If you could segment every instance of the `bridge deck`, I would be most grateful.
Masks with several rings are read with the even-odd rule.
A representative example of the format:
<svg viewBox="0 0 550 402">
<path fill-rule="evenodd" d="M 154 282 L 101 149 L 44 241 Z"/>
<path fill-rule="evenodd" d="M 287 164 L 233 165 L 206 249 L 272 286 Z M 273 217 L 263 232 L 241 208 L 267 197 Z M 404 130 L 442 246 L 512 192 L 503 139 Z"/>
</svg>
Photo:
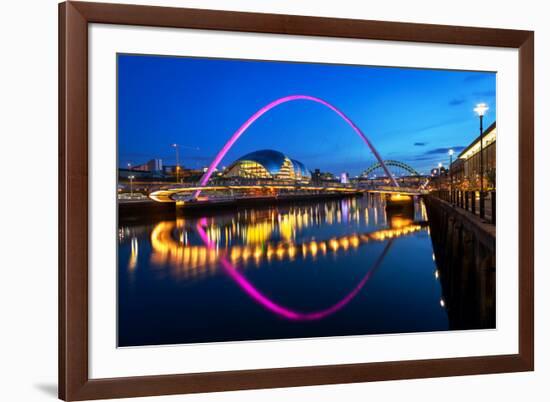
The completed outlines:
<svg viewBox="0 0 550 402">
<path fill-rule="evenodd" d="M 282 190 L 291 191 L 297 194 L 305 194 L 309 193 L 322 194 L 347 193 L 351 194 L 364 193 L 389 194 L 398 194 L 415 196 L 425 194 L 426 192 L 417 188 L 392 187 L 364 188 L 352 186 L 339 186 L 337 185 L 331 186 L 299 185 L 269 184 L 259 184 L 255 185 L 222 185 L 178 187 L 159 190 L 151 193 L 149 197 L 155 201 L 160 202 L 174 202 L 172 196 L 176 194 L 191 195 L 198 190 L 202 192 L 211 191 L 227 191 L 231 192 L 235 191 L 270 190 Z"/>
</svg>

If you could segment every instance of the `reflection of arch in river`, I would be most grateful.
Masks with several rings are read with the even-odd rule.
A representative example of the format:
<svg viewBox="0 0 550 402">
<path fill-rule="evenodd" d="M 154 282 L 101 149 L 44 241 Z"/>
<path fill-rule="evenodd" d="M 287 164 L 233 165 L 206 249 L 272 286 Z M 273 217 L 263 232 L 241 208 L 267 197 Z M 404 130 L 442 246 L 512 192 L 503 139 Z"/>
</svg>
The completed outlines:
<svg viewBox="0 0 550 402">
<path fill-rule="evenodd" d="M 307 313 L 296 311 L 276 303 L 266 296 L 251 284 L 244 275 L 241 274 L 236 267 L 223 256 L 220 258 L 220 262 L 230 277 L 253 299 L 267 309 L 286 319 L 300 321 L 308 321 L 322 319 L 340 310 L 352 300 L 360 291 L 380 266 L 393 243 L 391 237 L 383 251 L 371 268 L 351 292 L 349 293 L 337 303 L 326 309 Z M 206 223 L 206 219 L 202 218 L 196 227 L 197 231 L 202 240 L 209 249 L 214 249 L 215 245 L 211 242 L 203 228 Z"/>
<path fill-rule="evenodd" d="M 264 242 L 260 244 L 246 245 L 236 245 L 220 250 L 218 231 L 209 227 L 203 229 L 213 247 L 208 248 L 205 244 L 195 245 L 184 244 L 188 232 L 178 234 L 178 240 L 173 238 L 173 231 L 178 225 L 183 226 L 183 220 L 159 222 L 151 232 L 150 240 L 152 248 L 151 261 L 158 266 L 162 266 L 167 263 L 174 268 L 173 273 L 178 277 L 185 275 L 195 277 L 200 273 L 208 273 L 213 274 L 218 266 L 221 255 L 225 255 L 232 264 L 238 264 L 242 268 L 246 268 L 250 260 L 257 265 L 264 259 L 268 261 L 275 259 L 279 261 L 286 259 L 293 261 L 299 258 L 320 257 L 356 249 L 362 245 L 374 241 L 378 242 L 406 235 L 420 230 L 425 226 L 400 217 L 391 217 L 391 228 L 383 229 L 367 233 L 355 233 L 339 237 L 333 237 L 327 240 L 312 240 L 301 243 L 289 242 Z"/>
</svg>

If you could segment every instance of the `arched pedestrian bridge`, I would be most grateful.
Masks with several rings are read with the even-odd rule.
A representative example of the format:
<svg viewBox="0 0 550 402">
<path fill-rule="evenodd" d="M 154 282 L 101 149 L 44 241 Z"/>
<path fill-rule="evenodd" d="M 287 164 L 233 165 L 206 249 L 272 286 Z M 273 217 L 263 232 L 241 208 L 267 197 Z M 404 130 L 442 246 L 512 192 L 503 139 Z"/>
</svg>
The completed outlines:
<svg viewBox="0 0 550 402">
<path fill-rule="evenodd" d="M 384 161 L 370 140 L 354 122 L 339 109 L 325 100 L 310 95 L 290 95 L 272 101 L 258 110 L 245 121 L 231 136 L 215 157 L 196 186 L 163 189 L 151 193 L 149 198 L 159 202 L 171 202 L 175 201 L 186 202 L 200 201 L 199 196 L 203 191 L 218 192 L 218 201 L 226 202 L 228 198 L 235 200 L 235 191 L 243 192 L 248 190 L 250 194 L 278 198 L 279 194 L 284 191 L 288 197 L 290 192 L 295 197 L 310 194 L 336 194 L 360 192 L 379 192 L 397 194 L 417 195 L 422 193 L 421 188 L 408 188 L 399 184 L 394 174 L 389 170 L 388 165 L 405 169 L 413 174 L 419 175 L 413 168 L 401 162 L 395 161 Z M 282 188 L 271 183 L 240 186 L 213 185 L 209 180 L 226 154 L 253 123 L 266 113 L 282 104 L 296 101 L 308 101 L 322 105 L 337 115 L 351 128 L 354 133 L 360 137 L 377 161 L 370 169 L 382 169 L 389 182 L 382 185 L 391 184 L 385 188 L 366 188 L 359 184 L 341 186 L 333 183 L 327 184 L 290 184 L 291 188 Z M 210 196 L 207 202 L 214 201 Z"/>
</svg>

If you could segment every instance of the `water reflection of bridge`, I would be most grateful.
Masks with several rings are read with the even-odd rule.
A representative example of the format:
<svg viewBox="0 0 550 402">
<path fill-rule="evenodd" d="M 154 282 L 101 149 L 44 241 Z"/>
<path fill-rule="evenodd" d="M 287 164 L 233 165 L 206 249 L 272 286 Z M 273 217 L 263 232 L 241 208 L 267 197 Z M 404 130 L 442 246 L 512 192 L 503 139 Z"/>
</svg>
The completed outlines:
<svg viewBox="0 0 550 402">
<path fill-rule="evenodd" d="M 190 219 L 181 218 L 157 223 L 150 230 L 150 253 L 148 245 L 144 244 L 151 266 L 158 270 L 162 278 L 167 274 L 176 280 L 202 278 L 222 273 L 232 279 L 239 288 L 262 307 L 281 317 L 291 320 L 318 320 L 335 313 L 348 304 L 361 290 L 382 264 L 395 240 L 427 229 L 426 216 L 422 200 L 418 199 L 397 211 L 386 204 L 386 198 L 374 195 L 362 199 L 348 198 L 336 201 L 321 202 L 302 207 L 252 209 L 225 214 L 217 213 L 210 218 Z M 375 246 L 369 249 L 374 259 L 368 267 L 361 267 L 362 276 L 338 301 L 320 309 L 303 311 L 280 303 L 250 280 L 243 269 L 254 267 L 269 267 L 273 261 L 275 267 L 284 267 L 286 262 L 296 262 L 298 267 L 304 266 L 303 261 L 334 259 L 359 253 L 365 253 L 369 244 Z M 139 232 L 131 233 L 128 228 L 121 228 L 121 242 L 128 236 L 131 248 L 128 260 L 128 272 L 131 277 L 140 270 Z M 317 225 L 332 228 L 323 232 L 315 232 Z M 323 239 L 313 237 L 312 233 L 322 234 Z"/>
<path fill-rule="evenodd" d="M 215 243 L 215 250 L 208 250 L 196 237 L 195 219 L 178 218 L 158 223 L 151 229 L 150 240 L 152 250 L 151 259 L 155 266 L 171 265 L 176 275 L 194 275 L 214 269 L 222 252 L 232 262 L 238 262 L 240 266 L 260 266 L 263 261 L 291 261 L 319 257 L 352 251 L 371 241 L 380 241 L 409 233 L 420 228 L 427 219 L 425 208 L 422 200 L 417 200 L 413 203 L 414 207 L 405 214 L 386 213 L 386 198 L 375 195 L 371 195 L 361 201 L 357 198 L 348 198 L 336 201 L 314 203 L 307 206 L 295 206 L 284 208 L 249 209 L 225 214 L 216 214 L 214 219 L 208 220 L 204 228 L 210 242 Z M 120 240 L 131 239 L 131 252 L 128 266 L 131 271 L 137 267 L 139 248 L 139 227 L 120 227 Z M 342 227 L 339 234 L 337 229 L 332 236 L 322 239 L 307 236 L 307 230 L 327 224 L 336 227 Z M 380 229 L 365 234 L 365 228 L 369 226 Z"/>
<path fill-rule="evenodd" d="M 309 258 L 315 259 L 320 256 L 335 255 L 351 251 L 371 242 L 380 242 L 404 236 L 422 230 L 426 223 L 415 223 L 407 219 L 396 218 L 392 220 L 392 227 L 365 233 L 354 233 L 349 235 L 334 237 L 327 240 L 314 240 L 297 243 L 292 241 L 269 242 L 246 245 L 235 245 L 225 248 L 210 248 L 205 245 L 185 245 L 185 236 L 182 232 L 177 236 L 177 228 L 182 224 L 172 221 L 165 221 L 157 224 L 151 234 L 151 241 L 152 251 L 151 260 L 158 266 L 164 266 L 169 265 L 172 269 L 171 273 L 176 277 L 183 278 L 199 276 L 215 273 L 218 268 L 220 256 L 224 255 L 233 263 L 239 263 L 239 266 L 245 267 L 253 265 L 258 266 L 264 261 L 291 261 Z M 211 226 L 206 229 L 207 236 L 213 243 L 217 240 L 216 228 Z M 130 262 L 136 261 L 138 249 L 133 240 Z M 128 268 L 135 268 L 135 264 Z"/>
</svg>

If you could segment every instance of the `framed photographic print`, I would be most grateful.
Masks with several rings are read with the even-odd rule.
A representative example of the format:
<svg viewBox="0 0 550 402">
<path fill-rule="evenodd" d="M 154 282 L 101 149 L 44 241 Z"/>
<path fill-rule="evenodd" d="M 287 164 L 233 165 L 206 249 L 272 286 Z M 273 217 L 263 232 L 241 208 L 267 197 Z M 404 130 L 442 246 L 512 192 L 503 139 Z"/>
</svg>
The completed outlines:
<svg viewBox="0 0 550 402">
<path fill-rule="evenodd" d="M 59 398 L 77 400 L 369 381 L 533 370 L 533 175 L 534 33 L 525 31 L 95 3 L 68 2 L 60 4 L 59 335 Z"/>
</svg>

